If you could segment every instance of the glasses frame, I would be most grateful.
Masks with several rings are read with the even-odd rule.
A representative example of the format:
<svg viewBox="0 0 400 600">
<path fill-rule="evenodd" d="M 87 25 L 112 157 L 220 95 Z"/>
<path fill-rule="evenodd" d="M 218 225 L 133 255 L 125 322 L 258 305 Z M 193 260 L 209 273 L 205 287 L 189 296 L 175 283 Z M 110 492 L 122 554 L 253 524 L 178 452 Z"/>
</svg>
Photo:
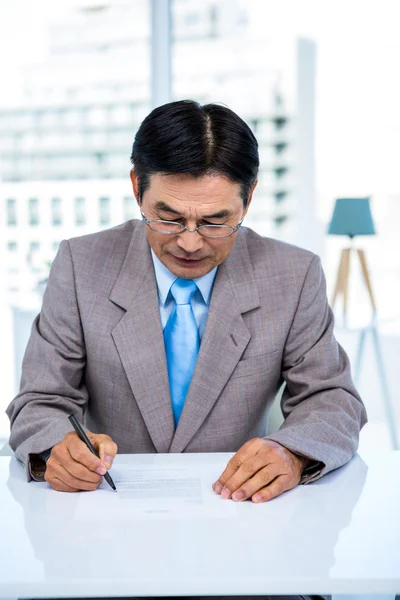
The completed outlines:
<svg viewBox="0 0 400 600">
<path fill-rule="evenodd" d="M 141 216 L 144 223 L 153 231 L 167 235 L 180 235 L 184 230 L 188 231 L 192 233 L 197 232 L 204 237 L 214 239 L 224 239 L 232 236 L 236 232 L 238 231 L 242 224 L 244 219 L 241 220 L 236 226 L 222 225 L 216 225 L 210 224 L 200 225 L 193 229 L 189 229 L 188 227 L 181 223 L 173 221 L 161 220 L 150 220 L 146 218 L 144 214 L 140 211 Z M 181 230 L 177 232 L 172 232 L 162 231 L 151 226 L 154 223 L 160 223 L 164 224 L 166 223 L 179 226 Z M 202 229 L 206 228 L 209 230 L 214 227 L 219 229 L 223 228 L 231 231 L 227 235 L 221 236 L 211 236 L 201 232 Z"/>
</svg>

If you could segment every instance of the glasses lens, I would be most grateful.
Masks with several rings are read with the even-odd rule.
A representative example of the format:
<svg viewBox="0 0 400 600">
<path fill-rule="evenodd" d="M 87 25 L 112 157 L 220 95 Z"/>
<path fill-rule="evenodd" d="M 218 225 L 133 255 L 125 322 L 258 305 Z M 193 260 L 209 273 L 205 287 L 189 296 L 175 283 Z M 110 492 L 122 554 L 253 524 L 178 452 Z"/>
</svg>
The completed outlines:
<svg viewBox="0 0 400 600">
<path fill-rule="evenodd" d="M 233 228 L 229 226 L 204 225 L 199 228 L 199 233 L 205 237 L 218 238 L 230 237 L 233 233 Z"/>
<path fill-rule="evenodd" d="M 179 233 L 183 230 L 180 224 L 175 222 L 171 222 L 159 220 L 149 221 L 150 228 L 155 231 L 168 234 L 174 234 Z"/>
</svg>

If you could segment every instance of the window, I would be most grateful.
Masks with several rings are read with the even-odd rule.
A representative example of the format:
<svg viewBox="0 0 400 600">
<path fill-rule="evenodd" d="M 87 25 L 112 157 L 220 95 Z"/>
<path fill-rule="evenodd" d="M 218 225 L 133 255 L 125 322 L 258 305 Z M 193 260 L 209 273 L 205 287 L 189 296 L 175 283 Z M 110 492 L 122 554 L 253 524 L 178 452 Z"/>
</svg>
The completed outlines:
<svg viewBox="0 0 400 600">
<path fill-rule="evenodd" d="M 31 268 L 33 272 L 38 272 L 40 269 L 39 258 L 40 246 L 40 242 L 36 241 L 31 241 L 29 245 L 29 250 L 27 260 L 28 264 Z"/>
<path fill-rule="evenodd" d="M 76 198 L 75 199 L 75 222 L 76 226 L 80 226 L 85 225 L 86 221 L 85 198 L 83 197 L 78 197 Z"/>
<path fill-rule="evenodd" d="M 3 193 L 0 202 L 0 263 L 2 254 L 5 264 L 0 267 L 0 288 L 4 288 L 4 298 L 0 298 L 0 327 L 4 349 L 9 349 L 3 358 L 2 385 L 9 392 L 17 392 L 21 360 L 31 326 L 29 322 L 17 329 L 9 326 L 10 311 L 16 298 L 28 311 L 37 312 L 34 282 L 46 278 L 47 262 L 56 254 L 60 239 L 78 232 L 94 231 L 115 225 L 122 220 L 124 194 L 129 192 L 129 159 L 134 135 L 140 123 L 150 110 L 151 83 L 150 72 L 151 67 L 150 54 L 151 1 L 145 0 L 130 2 L 97 2 L 94 12 L 91 2 L 84 2 L 77 13 L 76 0 L 64 0 L 62 10 L 49 10 L 47 2 L 35 4 L 30 44 L 31 57 L 23 56 L 17 50 L 26 47 L 26 30 L 18 26 L 19 12 L 12 2 L 0 2 L 0 18 L 3 46 L 16 50 L 18 56 L 11 56 L 16 85 L 2 85 L 0 116 L 0 184 Z M 0 402 L 0 441 L 9 435 L 9 421 L 3 410 L 11 398 L 8 392 Z M 114 187 L 98 187 L 99 179 L 124 177 L 125 188 L 119 180 Z M 10 61 L 5 58 L 0 63 L 1 82 L 9 78 Z M 31 253 L 38 270 L 26 277 L 27 257 Z M 114 193 L 120 204 L 119 212 L 111 206 Z M 119 131 L 129 133 L 112 141 L 112 136 Z M 40 249 L 29 245 L 31 239 L 41 243 Z M 22 0 L 17 6 L 31 6 L 30 0 Z M 118 164 L 109 162 L 114 155 L 118 155 Z M 125 67 L 133 61 L 136 65 L 133 70 Z M 8 245 L 9 240 L 17 241 L 17 250 L 14 244 Z M 51 42 L 43 47 L 43 40 Z M 20 100 L 16 106 L 16 93 Z"/>
<path fill-rule="evenodd" d="M 17 224 L 16 204 L 16 200 L 14 199 L 7 199 L 7 225 L 10 226 L 16 226 Z"/>
<path fill-rule="evenodd" d="M 55 197 L 53 197 L 51 203 L 51 212 L 52 216 L 51 217 L 53 226 L 60 226 L 62 223 L 62 205 L 61 198 Z"/>
<path fill-rule="evenodd" d="M 135 208 L 136 202 L 133 196 L 125 196 L 123 200 L 123 217 L 124 221 L 127 221 L 135 217 Z"/>
<path fill-rule="evenodd" d="M 97 106 L 98 107 L 92 107 L 89 112 L 87 116 L 88 120 L 88 124 L 91 126 L 104 126 L 107 121 L 107 112 L 105 108 Z"/>
<path fill-rule="evenodd" d="M 38 120 L 42 128 L 46 128 L 51 130 L 53 128 L 59 126 L 59 113 L 54 110 L 47 110 L 37 114 Z"/>
<path fill-rule="evenodd" d="M 100 197 L 99 200 L 99 221 L 100 225 L 105 226 L 109 224 L 111 219 L 110 216 L 110 198 L 108 197 Z"/>
<path fill-rule="evenodd" d="M 30 226 L 35 226 L 39 225 L 39 199 L 37 198 L 30 198 L 28 201 L 28 210 L 29 218 L 28 216 Z"/>
<path fill-rule="evenodd" d="M 38 252 L 40 249 L 40 242 L 36 241 L 31 241 L 30 244 L 29 249 L 30 247 L 30 254 Z"/>
<path fill-rule="evenodd" d="M 130 105 L 115 105 L 110 111 L 110 119 L 113 125 L 124 126 L 131 125 L 132 119 L 132 111 Z"/>
<path fill-rule="evenodd" d="M 18 273 L 18 245 L 16 241 L 8 241 L 7 246 L 8 253 L 7 260 L 7 270 L 10 275 L 13 275 Z"/>
<path fill-rule="evenodd" d="M 70 109 L 62 112 L 60 116 L 61 116 L 61 121 L 62 125 L 73 128 L 81 126 L 82 116 L 82 111 L 74 109 Z"/>
</svg>

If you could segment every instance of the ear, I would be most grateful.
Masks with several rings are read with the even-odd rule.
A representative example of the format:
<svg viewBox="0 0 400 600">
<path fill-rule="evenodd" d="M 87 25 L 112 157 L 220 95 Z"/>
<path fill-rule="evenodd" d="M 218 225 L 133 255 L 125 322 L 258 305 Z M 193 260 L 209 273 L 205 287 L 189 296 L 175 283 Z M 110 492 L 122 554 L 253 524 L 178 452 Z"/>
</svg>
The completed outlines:
<svg viewBox="0 0 400 600">
<path fill-rule="evenodd" d="M 134 195 L 139 206 L 140 206 L 139 191 L 139 182 L 137 177 L 133 168 L 130 171 L 130 178 L 132 183 L 133 191 Z"/>
<path fill-rule="evenodd" d="M 258 181 L 257 179 L 252 186 L 249 193 L 246 209 L 245 209 L 243 217 L 247 214 L 248 209 L 251 203 L 253 195 L 253 193 L 257 185 Z"/>
</svg>

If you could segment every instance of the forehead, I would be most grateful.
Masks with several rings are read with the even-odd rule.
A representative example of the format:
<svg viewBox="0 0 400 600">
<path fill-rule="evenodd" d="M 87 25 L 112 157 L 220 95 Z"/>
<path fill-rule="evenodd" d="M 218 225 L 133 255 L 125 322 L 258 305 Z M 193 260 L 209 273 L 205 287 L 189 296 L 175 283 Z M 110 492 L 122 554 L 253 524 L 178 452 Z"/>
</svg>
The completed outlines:
<svg viewBox="0 0 400 600">
<path fill-rule="evenodd" d="M 153 174 L 150 178 L 150 184 L 148 190 L 148 194 L 152 203 L 160 200 L 175 208 L 175 204 L 188 206 L 190 205 L 202 207 L 219 204 L 228 206 L 234 208 L 237 203 L 242 203 L 240 192 L 241 188 L 239 183 L 234 183 L 227 178 L 221 175 L 207 175 L 196 178 L 185 175 L 173 175 Z"/>
</svg>

